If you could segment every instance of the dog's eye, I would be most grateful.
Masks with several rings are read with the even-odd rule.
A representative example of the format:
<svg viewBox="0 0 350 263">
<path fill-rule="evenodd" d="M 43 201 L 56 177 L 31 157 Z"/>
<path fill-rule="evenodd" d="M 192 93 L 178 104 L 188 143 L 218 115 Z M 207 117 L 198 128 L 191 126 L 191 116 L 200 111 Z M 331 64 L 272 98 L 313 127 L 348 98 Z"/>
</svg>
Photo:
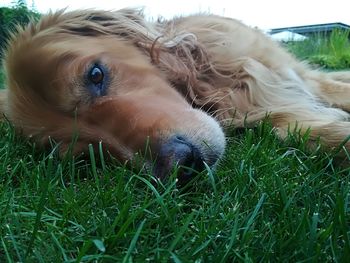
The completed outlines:
<svg viewBox="0 0 350 263">
<path fill-rule="evenodd" d="M 91 82 L 96 85 L 102 83 L 104 78 L 104 74 L 101 68 L 96 65 L 90 70 L 88 77 Z"/>
<path fill-rule="evenodd" d="M 93 97 L 97 97 L 104 96 L 107 94 L 107 90 L 109 82 L 109 75 L 108 68 L 103 65 L 99 63 L 94 63 L 87 71 L 85 76 L 85 80 L 84 84 L 88 89 Z"/>
</svg>

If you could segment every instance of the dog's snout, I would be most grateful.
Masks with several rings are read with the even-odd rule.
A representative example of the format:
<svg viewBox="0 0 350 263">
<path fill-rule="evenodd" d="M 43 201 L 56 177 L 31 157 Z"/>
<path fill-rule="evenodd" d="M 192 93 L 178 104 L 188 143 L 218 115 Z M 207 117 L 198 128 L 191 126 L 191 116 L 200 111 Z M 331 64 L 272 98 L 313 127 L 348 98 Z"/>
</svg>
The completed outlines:
<svg viewBox="0 0 350 263">
<path fill-rule="evenodd" d="M 159 154 L 157 163 L 159 176 L 162 178 L 176 165 L 178 169 L 178 179 L 180 184 L 186 183 L 192 178 L 194 173 L 202 171 L 204 167 L 203 159 L 201 154 L 197 147 L 184 136 L 177 135 L 172 137 L 166 142 L 162 145 Z"/>
</svg>

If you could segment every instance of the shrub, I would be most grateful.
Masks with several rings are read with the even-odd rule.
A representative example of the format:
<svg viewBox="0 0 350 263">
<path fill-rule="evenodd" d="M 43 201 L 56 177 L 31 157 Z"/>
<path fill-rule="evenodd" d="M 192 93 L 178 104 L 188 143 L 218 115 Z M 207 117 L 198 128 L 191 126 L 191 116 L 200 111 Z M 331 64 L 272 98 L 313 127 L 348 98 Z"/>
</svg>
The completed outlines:
<svg viewBox="0 0 350 263">
<path fill-rule="evenodd" d="M 289 43 L 287 47 L 296 57 L 303 60 L 307 60 L 311 63 L 329 69 L 341 69 L 350 68 L 350 52 L 349 31 L 339 30 L 334 30 L 328 38 L 321 34 L 317 36 L 311 37 L 303 41 Z"/>
<path fill-rule="evenodd" d="M 0 10 L 0 58 L 4 48 L 11 31 L 14 31 L 17 24 L 22 25 L 22 26 L 27 24 L 33 19 L 38 19 L 40 16 L 40 14 L 34 10 L 28 8 L 23 0 L 18 0 L 14 6 L 10 7 L 1 7 Z"/>
</svg>

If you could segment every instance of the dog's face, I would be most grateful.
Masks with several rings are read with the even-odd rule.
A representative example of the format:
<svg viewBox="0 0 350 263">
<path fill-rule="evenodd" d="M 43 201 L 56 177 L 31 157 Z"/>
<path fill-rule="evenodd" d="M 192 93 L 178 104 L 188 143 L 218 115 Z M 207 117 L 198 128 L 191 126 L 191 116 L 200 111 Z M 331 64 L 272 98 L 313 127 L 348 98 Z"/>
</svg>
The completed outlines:
<svg viewBox="0 0 350 263">
<path fill-rule="evenodd" d="M 159 69 L 152 64 L 148 55 L 140 50 L 134 43 L 119 36 L 109 35 L 92 36 L 67 33 L 51 33 L 47 30 L 38 33 L 31 37 L 22 35 L 13 41 L 9 49 L 6 63 L 8 72 L 9 98 L 8 117 L 28 136 L 32 136 L 43 144 L 47 143 L 49 137 L 61 143 L 61 148 L 64 152 L 72 141 L 72 137 L 77 136 L 77 141 L 74 145 L 74 153 L 78 154 L 87 150 L 90 143 L 96 147 L 101 141 L 104 148 L 122 162 L 134 160 L 136 153 L 141 153 L 149 163 L 155 162 L 154 172 L 157 177 L 165 178 L 175 164 L 199 170 L 204 168 L 203 161 L 212 167 L 223 153 L 225 145 L 224 134 L 216 121 L 201 110 L 195 109 L 170 85 Z M 192 173 L 184 168 L 179 176 L 184 180 Z"/>
</svg>

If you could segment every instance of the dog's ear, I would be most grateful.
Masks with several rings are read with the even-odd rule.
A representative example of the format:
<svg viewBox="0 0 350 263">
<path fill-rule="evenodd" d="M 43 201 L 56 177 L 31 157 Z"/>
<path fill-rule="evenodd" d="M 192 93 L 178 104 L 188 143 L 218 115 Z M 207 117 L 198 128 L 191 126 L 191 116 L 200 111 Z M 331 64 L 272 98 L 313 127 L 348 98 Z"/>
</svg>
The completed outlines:
<svg viewBox="0 0 350 263">
<path fill-rule="evenodd" d="M 7 99 L 8 101 L 7 90 L 5 89 L 1 89 L 0 92 L 0 120 L 2 120 L 7 111 Z"/>
<path fill-rule="evenodd" d="M 220 113 L 220 109 L 225 109 L 230 107 L 231 99 L 227 94 L 228 91 L 223 88 L 219 90 L 217 87 L 232 87 L 233 81 L 228 77 L 223 77 L 214 68 L 210 63 L 208 55 L 204 47 L 198 42 L 196 37 L 189 33 L 176 35 L 172 41 L 173 46 L 168 47 L 161 42 L 156 40 L 149 46 L 142 47 L 149 52 L 153 64 L 160 68 L 174 88 L 182 94 L 193 107 L 201 109 L 215 116 Z M 168 42 L 170 44 L 171 38 Z"/>
</svg>

